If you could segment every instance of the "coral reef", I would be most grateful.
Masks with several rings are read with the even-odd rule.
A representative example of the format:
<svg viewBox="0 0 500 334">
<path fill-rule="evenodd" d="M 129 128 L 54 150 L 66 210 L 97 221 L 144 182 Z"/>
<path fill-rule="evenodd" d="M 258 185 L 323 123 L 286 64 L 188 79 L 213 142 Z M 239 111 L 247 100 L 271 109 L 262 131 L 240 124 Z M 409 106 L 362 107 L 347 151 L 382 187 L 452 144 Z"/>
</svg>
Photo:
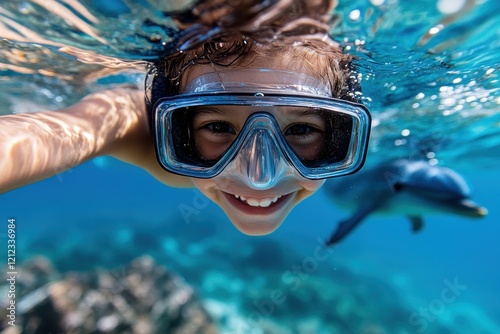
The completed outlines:
<svg viewBox="0 0 500 334">
<path fill-rule="evenodd" d="M 32 334 L 65 333 L 71 334 L 90 333 L 123 333 L 138 334 L 161 333 L 187 334 L 198 333 L 217 333 L 217 328 L 191 287 L 180 277 L 169 271 L 164 267 L 157 265 L 151 257 L 143 256 L 132 261 L 129 265 L 116 269 L 99 269 L 86 272 L 71 272 L 64 274 L 57 273 L 47 259 L 40 257 L 35 258 L 22 265 L 19 269 L 17 285 L 21 296 L 18 300 L 17 311 L 19 318 L 16 327 L 9 327 L 7 323 L 1 323 L 5 333 L 20 333 Z M 6 314 L 2 314 L 1 320 L 6 322 Z M 2 313 L 7 308 L 2 307 Z"/>
</svg>

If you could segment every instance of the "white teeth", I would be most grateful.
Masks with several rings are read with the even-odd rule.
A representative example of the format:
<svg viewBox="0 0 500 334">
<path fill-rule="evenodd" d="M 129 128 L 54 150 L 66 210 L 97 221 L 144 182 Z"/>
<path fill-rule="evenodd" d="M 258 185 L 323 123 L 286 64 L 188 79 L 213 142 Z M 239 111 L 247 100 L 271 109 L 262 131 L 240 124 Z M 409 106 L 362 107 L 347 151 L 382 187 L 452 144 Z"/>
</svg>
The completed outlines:
<svg viewBox="0 0 500 334">
<path fill-rule="evenodd" d="M 272 199 L 267 198 L 262 200 L 261 201 L 259 205 L 262 207 L 267 207 L 272 203 Z"/>
<path fill-rule="evenodd" d="M 255 207 L 268 207 L 273 203 L 275 203 L 278 199 L 282 197 L 283 196 L 276 196 L 273 198 L 265 198 L 260 200 L 252 198 L 247 198 L 243 196 L 237 195 L 233 195 L 238 199 L 245 202 L 249 205 Z"/>
<path fill-rule="evenodd" d="M 247 199 L 246 202 L 251 206 L 252 206 L 256 207 L 260 205 L 260 202 L 258 200 L 254 199 Z"/>
</svg>

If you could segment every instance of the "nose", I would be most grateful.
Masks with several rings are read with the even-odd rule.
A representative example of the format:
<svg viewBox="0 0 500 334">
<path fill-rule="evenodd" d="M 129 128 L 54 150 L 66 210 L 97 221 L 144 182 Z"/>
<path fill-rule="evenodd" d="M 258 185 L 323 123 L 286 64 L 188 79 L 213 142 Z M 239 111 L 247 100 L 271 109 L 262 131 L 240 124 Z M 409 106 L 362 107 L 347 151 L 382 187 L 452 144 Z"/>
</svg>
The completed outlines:
<svg viewBox="0 0 500 334">
<path fill-rule="evenodd" d="M 254 189 L 263 190 L 273 187 L 281 177 L 286 168 L 284 159 L 280 150 L 279 146 L 274 137 L 267 129 L 260 128 L 254 130 L 246 139 L 239 154 L 241 161 L 242 172 L 246 177 L 246 181 L 247 185 Z"/>
</svg>

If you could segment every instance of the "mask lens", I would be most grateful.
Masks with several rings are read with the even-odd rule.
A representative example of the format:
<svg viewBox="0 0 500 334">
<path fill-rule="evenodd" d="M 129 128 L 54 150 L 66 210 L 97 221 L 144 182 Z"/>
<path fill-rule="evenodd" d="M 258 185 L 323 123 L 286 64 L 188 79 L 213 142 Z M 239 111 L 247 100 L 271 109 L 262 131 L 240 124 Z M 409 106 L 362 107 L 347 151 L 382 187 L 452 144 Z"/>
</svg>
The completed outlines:
<svg viewBox="0 0 500 334">
<path fill-rule="evenodd" d="M 344 160 L 347 156 L 351 140 L 353 128 L 353 120 L 351 116 L 334 111 L 319 109 L 308 109 L 303 111 L 296 110 L 296 116 L 293 120 L 282 132 L 287 143 L 299 161 L 307 168 L 316 168 L 331 164 L 337 163 Z"/>
<path fill-rule="evenodd" d="M 173 146 L 175 155 L 180 162 L 187 164 L 192 164 L 202 167 L 211 167 L 218 163 L 228 152 L 239 138 L 248 117 L 254 113 L 261 112 L 267 113 L 273 116 L 276 122 L 276 128 L 273 132 L 280 136 L 287 150 L 292 152 L 296 159 L 302 163 L 306 168 L 316 168 L 346 160 L 349 151 L 353 129 L 353 118 L 349 115 L 320 108 L 314 108 L 290 106 L 258 106 L 207 105 L 205 106 L 184 107 L 173 110 L 170 114 Z"/>
<path fill-rule="evenodd" d="M 184 163 L 209 168 L 214 166 L 227 151 L 230 148 L 236 137 L 235 132 L 230 123 L 218 117 L 216 112 L 211 113 L 209 108 L 199 107 L 186 107 L 174 110 L 171 114 L 172 136 L 174 153 L 178 160 Z"/>
</svg>

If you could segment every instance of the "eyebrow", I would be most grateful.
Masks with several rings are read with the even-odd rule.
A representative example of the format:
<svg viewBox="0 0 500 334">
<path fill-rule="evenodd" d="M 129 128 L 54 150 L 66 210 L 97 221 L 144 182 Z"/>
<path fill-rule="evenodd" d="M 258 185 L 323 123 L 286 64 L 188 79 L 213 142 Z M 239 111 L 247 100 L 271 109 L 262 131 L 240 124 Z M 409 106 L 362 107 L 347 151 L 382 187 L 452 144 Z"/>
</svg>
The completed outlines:
<svg viewBox="0 0 500 334">
<path fill-rule="evenodd" d="M 290 107 L 293 108 L 289 111 L 286 112 L 295 114 L 306 115 L 306 116 L 313 115 L 311 116 L 321 115 L 323 111 L 311 108 L 305 107 Z M 302 108 L 300 109 L 294 109 L 296 108 Z"/>
<path fill-rule="evenodd" d="M 227 111 L 224 111 L 218 108 L 216 107 L 218 106 L 195 106 L 194 105 L 193 110 L 196 114 L 195 113 L 196 116 L 206 114 L 213 114 L 213 113 L 222 115 L 227 113 Z"/>
</svg>

